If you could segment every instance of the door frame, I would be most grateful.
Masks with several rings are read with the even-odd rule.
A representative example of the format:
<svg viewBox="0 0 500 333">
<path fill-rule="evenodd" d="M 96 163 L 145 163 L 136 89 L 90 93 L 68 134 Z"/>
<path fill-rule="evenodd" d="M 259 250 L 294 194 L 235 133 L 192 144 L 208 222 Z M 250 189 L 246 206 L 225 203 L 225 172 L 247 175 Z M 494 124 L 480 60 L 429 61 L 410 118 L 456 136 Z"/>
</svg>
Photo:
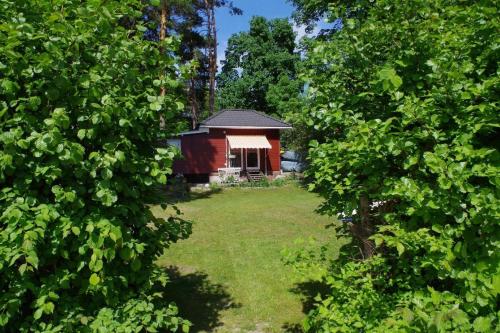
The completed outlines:
<svg viewBox="0 0 500 333">
<path fill-rule="evenodd" d="M 248 167 L 248 154 L 249 148 L 245 149 L 245 169 L 248 170 L 248 169 L 253 170 L 260 170 L 261 165 L 260 160 L 260 149 L 258 148 L 252 148 L 251 151 L 255 150 L 257 153 L 257 166 L 255 167 Z"/>
</svg>

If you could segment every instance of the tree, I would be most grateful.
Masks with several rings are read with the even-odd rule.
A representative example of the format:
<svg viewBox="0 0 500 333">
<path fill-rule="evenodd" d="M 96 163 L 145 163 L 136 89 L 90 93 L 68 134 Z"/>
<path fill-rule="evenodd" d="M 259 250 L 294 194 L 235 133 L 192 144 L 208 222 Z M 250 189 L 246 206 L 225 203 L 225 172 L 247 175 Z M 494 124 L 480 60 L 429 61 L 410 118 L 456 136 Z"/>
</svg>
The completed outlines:
<svg viewBox="0 0 500 333">
<path fill-rule="evenodd" d="M 208 0 L 204 0 L 206 12 L 207 30 L 207 44 L 209 64 L 209 113 L 210 115 L 214 113 L 215 97 L 215 79 L 217 68 L 217 34 L 215 12 L 215 2 Z"/>
<path fill-rule="evenodd" d="M 148 40 L 159 40 L 167 35 L 167 30 L 171 36 L 176 36 L 180 41 L 180 47 L 177 52 L 182 63 L 191 67 L 191 73 L 185 83 L 185 97 L 190 115 L 192 128 L 196 128 L 199 119 L 214 112 L 215 98 L 215 78 L 217 71 L 217 31 L 215 13 L 215 8 L 226 7 L 232 15 L 242 15 L 242 10 L 234 6 L 232 1 L 219 0 L 215 1 L 209 0 L 172 0 L 168 1 L 157 1 L 156 6 L 145 6 L 145 19 L 152 24 L 145 35 Z"/>
<path fill-rule="evenodd" d="M 300 57 L 295 51 L 295 34 L 290 23 L 285 19 L 277 19 L 269 21 L 262 17 L 253 17 L 250 23 L 250 31 L 235 34 L 229 39 L 226 54 L 221 73 L 218 77 L 217 85 L 218 91 L 218 103 L 223 108 L 250 108 L 273 114 L 281 114 L 285 112 L 283 107 L 287 101 L 296 98 L 301 90 L 301 85 L 297 79 L 297 68 Z"/>
<path fill-rule="evenodd" d="M 242 15 L 242 10 L 234 6 L 233 1 L 219 0 L 204 0 L 205 6 L 207 30 L 207 45 L 209 65 L 209 116 L 215 112 L 215 92 L 216 84 L 217 62 L 217 31 L 215 11 L 215 7 L 227 7 L 232 15 Z"/>
<path fill-rule="evenodd" d="M 160 53 L 164 53 L 166 52 L 162 45 L 166 39 L 167 27 L 167 23 L 169 18 L 168 5 L 167 0 L 162 0 L 160 7 L 160 18 L 159 33 Z M 166 88 L 164 84 L 160 84 L 160 97 L 163 99 L 166 93 Z M 160 129 L 165 129 L 165 120 L 161 114 L 160 119 Z M 164 69 L 160 68 L 160 81 L 164 81 L 164 75 L 163 70 Z"/>
<path fill-rule="evenodd" d="M 181 45 L 179 52 L 180 59 L 185 64 L 193 63 L 191 75 L 187 81 L 187 96 L 188 106 L 190 110 L 191 127 L 196 129 L 199 119 L 202 115 L 206 100 L 208 82 L 209 78 L 209 61 L 205 51 L 208 47 L 208 33 L 203 31 L 205 23 L 203 15 L 205 9 L 203 1 L 182 1 L 179 3 L 172 3 L 172 10 L 175 14 L 172 23 L 172 30 L 179 36 Z"/>
<path fill-rule="evenodd" d="M 500 165 L 498 119 L 498 62 L 496 5 L 494 1 L 471 2 L 427 1 L 321 1 L 330 8 L 329 17 L 342 19 L 344 28 L 326 40 L 318 40 L 308 54 L 306 76 L 309 80 L 309 106 L 302 115 L 303 122 L 318 136 L 309 150 L 311 188 L 326 198 L 320 210 L 333 216 L 341 212 L 354 219 L 342 225 L 359 241 L 346 249 L 339 262 L 326 262 L 327 272 L 323 278 L 331 290 L 309 315 L 304 327 L 311 332 L 358 331 L 381 332 L 385 331 L 490 332 L 499 326 L 497 304 L 500 282 L 500 268 L 498 223 L 500 215 L 498 174 Z"/>
<path fill-rule="evenodd" d="M 189 329 L 189 324 L 177 316 L 177 308 L 161 296 L 161 285 L 168 277 L 155 266 L 155 260 L 169 244 L 188 236 L 191 225 L 175 216 L 166 220 L 154 217 L 146 204 L 153 188 L 166 182 L 174 155 L 172 149 L 154 148 L 159 136 L 158 126 L 161 115 L 167 122 L 183 108 L 176 91 L 183 70 L 172 55 L 173 39 L 167 37 L 161 43 L 144 40 L 143 34 L 147 29 L 142 23 L 143 2 L 130 0 L 98 2 L 62 1 L 5 1 L 0 3 L 0 204 L 0 330 L 8 332 L 95 332 L 104 330 L 118 332 Z M 166 86 L 165 94 L 160 94 L 161 86 Z"/>
<path fill-rule="evenodd" d="M 302 25 L 306 27 L 306 31 L 311 32 L 318 22 L 322 19 L 326 18 L 329 13 L 329 2 L 321 0 L 287 0 L 296 8 L 292 15 L 293 19 L 298 25 Z"/>
<path fill-rule="evenodd" d="M 148 28 L 143 37 L 151 41 L 159 41 L 163 40 L 169 36 L 175 36 L 179 41 L 179 46 L 175 51 L 181 63 L 185 66 L 190 68 L 190 74 L 186 79 L 185 86 L 181 86 L 180 89 L 184 95 L 184 99 L 186 106 L 189 110 L 191 121 L 191 126 L 189 125 L 187 117 L 183 114 L 179 114 L 175 133 L 185 130 L 189 127 L 195 127 L 200 115 L 200 105 L 204 105 L 205 94 L 207 82 L 206 58 L 203 51 L 206 47 L 206 38 L 201 30 L 203 23 L 203 19 L 201 12 L 203 9 L 203 1 L 179 0 L 162 1 L 158 0 L 144 7 L 144 19 Z M 166 88 L 161 87 L 161 92 Z"/>
</svg>

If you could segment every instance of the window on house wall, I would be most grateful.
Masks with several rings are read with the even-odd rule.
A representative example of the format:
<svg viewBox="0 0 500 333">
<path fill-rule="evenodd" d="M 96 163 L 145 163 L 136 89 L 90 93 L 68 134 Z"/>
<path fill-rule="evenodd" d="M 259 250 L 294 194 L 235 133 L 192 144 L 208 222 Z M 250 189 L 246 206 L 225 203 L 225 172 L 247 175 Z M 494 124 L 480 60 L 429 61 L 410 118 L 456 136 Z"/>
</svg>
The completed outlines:
<svg viewBox="0 0 500 333">
<path fill-rule="evenodd" d="M 179 148 L 177 149 L 182 150 L 181 143 L 181 139 L 167 139 L 167 143 L 169 146 L 173 146 Z"/>
<path fill-rule="evenodd" d="M 230 163 L 230 167 L 235 168 L 241 168 L 242 166 L 241 162 L 242 160 L 242 156 L 241 149 L 232 149 L 231 148 L 229 157 Z"/>
</svg>

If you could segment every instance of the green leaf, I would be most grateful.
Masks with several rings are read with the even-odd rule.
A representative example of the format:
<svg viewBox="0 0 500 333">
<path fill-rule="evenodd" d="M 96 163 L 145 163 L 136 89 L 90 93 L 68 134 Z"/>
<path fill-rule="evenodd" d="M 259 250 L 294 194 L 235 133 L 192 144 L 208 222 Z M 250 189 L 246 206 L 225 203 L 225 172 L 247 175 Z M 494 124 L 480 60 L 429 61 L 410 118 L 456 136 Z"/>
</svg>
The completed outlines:
<svg viewBox="0 0 500 333">
<path fill-rule="evenodd" d="M 137 258 L 132 261 L 131 267 L 133 271 L 137 271 L 141 268 L 142 264 L 140 260 Z"/>
<path fill-rule="evenodd" d="M 162 107 L 161 103 L 157 101 L 153 101 L 155 102 L 150 103 L 149 107 L 151 108 L 149 109 L 156 111 L 160 111 Z"/>
<path fill-rule="evenodd" d="M 112 20 L 113 18 L 113 17 L 109 11 L 106 7 L 100 7 L 102 8 L 102 12 L 108 19 Z"/>
<path fill-rule="evenodd" d="M 426 61 L 426 65 L 427 65 L 432 68 L 433 71 L 436 72 L 438 71 L 438 65 L 431 59 L 430 59 Z"/>
<path fill-rule="evenodd" d="M 25 263 L 21 265 L 20 266 L 18 270 L 21 275 L 22 276 L 27 268 L 28 267 L 26 263 Z"/>
<path fill-rule="evenodd" d="M 405 248 L 403 244 L 398 242 L 396 245 L 397 251 L 399 256 L 400 256 L 404 253 L 405 249 Z"/>
<path fill-rule="evenodd" d="M 44 304 L 43 309 L 44 313 L 49 314 L 53 313 L 54 309 L 55 308 L 54 303 L 50 302 L 48 302 Z"/>
<path fill-rule="evenodd" d="M 42 315 L 44 310 L 43 308 L 40 308 L 35 311 L 33 316 L 35 320 L 36 320 L 40 319 Z"/>
<path fill-rule="evenodd" d="M 78 236 L 80 233 L 80 228 L 79 228 L 75 226 L 74 225 L 71 229 L 74 235 Z"/>
<path fill-rule="evenodd" d="M 129 120 L 127 119 L 123 119 L 123 118 L 119 120 L 119 125 L 120 127 L 129 126 L 131 124 Z"/>
<path fill-rule="evenodd" d="M 473 324 L 474 330 L 477 332 L 490 332 L 491 328 L 491 324 L 492 322 L 491 318 L 485 317 L 478 317 L 474 320 Z"/>
<path fill-rule="evenodd" d="M 120 257 L 124 260 L 130 260 L 132 257 L 132 250 L 130 248 L 126 247 L 120 250 Z"/>
<path fill-rule="evenodd" d="M 99 276 L 95 273 L 94 273 L 90 276 L 89 280 L 90 284 L 94 286 L 98 284 L 99 284 L 100 280 Z"/>
<path fill-rule="evenodd" d="M 101 271 L 103 267 L 103 261 L 99 259 L 94 262 L 94 264 L 91 260 L 91 263 L 89 265 L 92 271 L 97 272 Z"/>
<path fill-rule="evenodd" d="M 48 294 L 51 299 L 55 300 L 59 299 L 59 297 L 56 293 L 51 291 L 52 292 L 48 292 L 50 293 Z"/>
<path fill-rule="evenodd" d="M 123 151 L 118 150 L 116 151 L 115 152 L 115 157 L 121 162 L 125 161 L 125 155 Z"/>
<path fill-rule="evenodd" d="M 84 139 L 86 134 L 86 130 L 84 129 L 80 129 L 79 131 L 78 129 L 77 136 L 80 140 L 83 140 Z"/>
<path fill-rule="evenodd" d="M 397 75 L 396 71 L 391 67 L 384 67 L 384 68 L 380 70 L 378 74 L 379 78 L 383 85 L 384 90 L 396 90 L 401 86 L 403 81 L 401 77 Z"/>
</svg>

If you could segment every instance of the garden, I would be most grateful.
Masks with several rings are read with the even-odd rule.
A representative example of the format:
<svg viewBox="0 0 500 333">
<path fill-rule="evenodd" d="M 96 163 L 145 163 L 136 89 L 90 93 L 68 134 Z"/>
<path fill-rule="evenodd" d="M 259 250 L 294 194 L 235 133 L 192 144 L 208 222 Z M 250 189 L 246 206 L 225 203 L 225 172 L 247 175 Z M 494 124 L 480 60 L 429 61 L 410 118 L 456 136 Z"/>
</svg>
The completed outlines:
<svg viewBox="0 0 500 333">
<path fill-rule="evenodd" d="M 218 42 L 219 27 L 234 27 L 230 19 L 245 12 L 236 6 L 259 1 L 77 0 L 0 0 L 0 332 L 118 332 L 283 332 L 499 332 L 500 224 L 499 20 L 497 1 L 289 0 L 289 17 L 251 16 L 247 25 Z M 175 193 L 171 183 L 181 151 L 167 140 L 177 136 L 202 134 L 197 126 L 214 114 L 217 108 L 258 109 L 263 117 L 283 119 L 292 125 L 273 146 L 295 151 L 304 157 L 305 181 L 281 180 L 208 186 L 206 190 Z M 228 152 L 223 139 L 218 147 L 209 140 L 196 154 L 205 158 L 199 169 L 215 158 L 210 151 Z M 226 47 L 223 59 L 216 57 L 222 43 Z M 226 12 L 225 25 L 215 18 Z M 277 153 L 276 174 L 281 172 Z"/>
<path fill-rule="evenodd" d="M 172 279 L 168 291 L 180 308 L 180 314 L 193 323 L 192 332 L 296 332 L 311 307 L 313 299 L 322 289 L 322 285 L 311 276 L 301 276 L 284 263 L 286 249 L 291 249 L 305 245 L 317 247 L 328 245 L 330 256 L 335 257 L 343 240 L 337 240 L 335 228 L 338 222 L 334 219 L 313 213 L 322 200 L 316 195 L 308 192 L 297 182 L 278 182 L 279 186 L 263 187 L 252 187 L 214 188 L 202 191 L 197 190 L 175 204 L 183 213 L 183 218 L 193 221 L 193 233 L 190 238 L 169 248 L 157 262 L 166 269 Z M 156 216 L 167 217 L 174 212 L 171 208 L 164 210 L 158 204 L 152 208 Z"/>
</svg>

